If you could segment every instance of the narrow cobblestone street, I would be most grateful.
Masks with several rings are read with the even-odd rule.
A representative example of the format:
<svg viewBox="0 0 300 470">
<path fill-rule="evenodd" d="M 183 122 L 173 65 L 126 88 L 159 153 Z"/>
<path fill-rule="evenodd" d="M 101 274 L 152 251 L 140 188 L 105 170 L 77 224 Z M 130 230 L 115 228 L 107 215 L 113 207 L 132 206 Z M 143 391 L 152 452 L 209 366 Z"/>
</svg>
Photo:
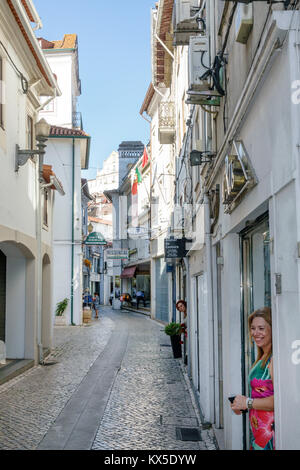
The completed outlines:
<svg viewBox="0 0 300 470">
<path fill-rule="evenodd" d="M 116 312 L 104 306 L 99 321 L 94 320 L 91 325 L 82 327 L 56 327 L 52 354 L 47 359 L 48 366 L 37 366 L 0 387 L 0 449 L 75 449 L 112 450 L 116 449 L 131 450 L 215 450 L 212 430 L 203 429 L 180 360 L 173 359 L 169 338 L 164 333 L 162 325 L 142 315 L 125 312 Z M 183 441 L 178 439 L 176 428 L 199 428 L 201 436 L 201 441 Z"/>
</svg>

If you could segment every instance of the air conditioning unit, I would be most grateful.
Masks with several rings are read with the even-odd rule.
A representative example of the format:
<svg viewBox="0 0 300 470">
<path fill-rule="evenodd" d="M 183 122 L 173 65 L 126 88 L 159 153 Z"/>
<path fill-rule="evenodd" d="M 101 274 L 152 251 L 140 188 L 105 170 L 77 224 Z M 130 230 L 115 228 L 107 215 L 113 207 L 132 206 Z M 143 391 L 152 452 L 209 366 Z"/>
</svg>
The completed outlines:
<svg viewBox="0 0 300 470">
<path fill-rule="evenodd" d="M 236 34 L 236 41 L 246 45 L 253 26 L 253 8 L 252 4 L 247 5 L 243 4 L 238 4 L 236 12 L 235 28 Z"/>
<path fill-rule="evenodd" d="M 176 3 L 176 22 L 179 27 L 180 27 L 180 25 L 189 21 L 193 15 L 194 11 L 197 11 L 197 7 L 199 10 L 199 0 L 177 0 Z"/>
<path fill-rule="evenodd" d="M 209 78 L 203 78 L 203 75 L 207 72 L 210 67 L 209 48 L 208 38 L 205 36 L 191 36 L 189 44 L 190 45 L 189 50 L 188 66 L 189 70 L 189 84 L 188 93 L 191 91 L 197 92 L 202 91 L 209 90 L 210 87 Z"/>
<path fill-rule="evenodd" d="M 174 46 L 183 45 L 188 45 L 190 36 L 193 34 L 199 33 L 199 27 L 195 16 L 199 8 L 199 0 L 176 0 L 175 16 L 174 33 Z"/>
</svg>

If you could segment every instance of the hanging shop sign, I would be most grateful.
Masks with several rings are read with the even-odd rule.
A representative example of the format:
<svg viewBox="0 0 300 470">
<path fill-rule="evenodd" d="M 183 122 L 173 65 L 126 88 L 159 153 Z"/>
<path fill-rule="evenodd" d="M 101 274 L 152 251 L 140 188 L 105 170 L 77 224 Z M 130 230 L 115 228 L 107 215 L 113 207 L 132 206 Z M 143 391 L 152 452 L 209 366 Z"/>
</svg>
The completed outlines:
<svg viewBox="0 0 300 470">
<path fill-rule="evenodd" d="M 122 249 L 107 249 L 105 252 L 106 260 L 123 259 L 127 259 L 129 258 L 129 254 L 128 250 Z"/>
<path fill-rule="evenodd" d="M 90 276 L 90 281 L 93 282 L 100 282 L 100 274 L 95 273 L 91 273 Z"/>
<path fill-rule="evenodd" d="M 87 237 L 84 243 L 86 245 L 106 245 L 107 243 L 103 236 L 100 232 L 91 232 Z"/>
<path fill-rule="evenodd" d="M 149 230 L 147 227 L 139 226 L 137 227 L 132 227 L 128 228 L 128 236 L 133 239 L 148 239 L 149 237 Z"/>
<path fill-rule="evenodd" d="M 180 239 L 165 239 L 164 241 L 164 245 L 165 259 L 172 258 L 181 258 L 185 257 L 187 252 L 186 247 L 186 241 L 185 237 Z"/>
<path fill-rule="evenodd" d="M 167 262 L 166 271 L 167 273 L 171 273 L 174 272 L 174 268 L 172 264 L 168 263 Z"/>
<path fill-rule="evenodd" d="M 233 141 L 229 152 L 225 159 L 225 165 L 223 177 L 223 191 L 222 195 L 223 203 L 226 207 L 225 212 L 229 213 L 238 205 L 245 194 L 257 184 L 257 179 L 249 157 L 242 142 L 243 141 Z"/>
<path fill-rule="evenodd" d="M 121 274 L 121 267 L 111 267 L 113 268 L 108 268 L 107 271 L 107 275 L 111 277 L 116 276 L 120 276 Z"/>
</svg>

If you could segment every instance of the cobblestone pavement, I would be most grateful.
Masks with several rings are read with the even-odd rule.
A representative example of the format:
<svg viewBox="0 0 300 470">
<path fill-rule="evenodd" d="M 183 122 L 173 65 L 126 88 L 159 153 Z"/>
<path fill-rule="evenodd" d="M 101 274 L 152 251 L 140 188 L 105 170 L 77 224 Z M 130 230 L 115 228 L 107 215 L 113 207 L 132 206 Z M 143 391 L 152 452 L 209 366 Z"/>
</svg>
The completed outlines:
<svg viewBox="0 0 300 470">
<path fill-rule="evenodd" d="M 173 357 L 169 339 L 163 332 L 163 326 L 141 315 L 125 312 L 117 313 L 108 308 L 103 308 L 104 316 L 98 321 L 94 321 L 91 326 L 79 327 L 56 327 L 54 339 L 55 347 L 47 362 L 58 362 L 50 366 L 37 366 L 0 387 L 0 449 L 36 449 L 43 438 L 81 383 L 96 360 L 106 347 L 121 315 L 123 321 L 128 322 L 130 334 L 127 349 L 119 372 L 116 378 L 92 447 L 93 450 L 113 450 L 117 449 L 136 450 L 188 450 L 215 449 L 212 430 L 203 429 L 196 409 L 193 405 L 193 398 L 180 360 Z M 196 442 L 176 440 L 176 427 L 192 427 L 201 429 L 201 441 Z"/>
<path fill-rule="evenodd" d="M 199 418 L 193 405 L 191 396 L 181 368 L 181 360 L 173 358 L 169 337 L 163 331 L 164 327 L 156 322 L 138 315 L 128 314 L 129 329 L 130 333 L 127 350 L 123 360 L 122 367 L 117 377 L 93 446 L 94 450 L 106 449 L 141 450 L 212 450 L 216 449 L 211 430 L 201 430 L 202 441 L 196 442 L 181 441 L 176 439 L 176 427 L 186 427 L 201 428 Z"/>
<path fill-rule="evenodd" d="M 60 413 L 89 370 L 91 366 L 105 347 L 114 328 L 114 322 L 106 317 L 94 322 L 91 326 L 77 327 L 55 327 L 54 338 L 54 348 L 52 354 L 47 358 L 47 362 L 58 362 L 50 366 L 37 366 L 14 379 L 0 386 L 0 450 L 14 450 L 35 449 L 53 422 Z"/>
</svg>

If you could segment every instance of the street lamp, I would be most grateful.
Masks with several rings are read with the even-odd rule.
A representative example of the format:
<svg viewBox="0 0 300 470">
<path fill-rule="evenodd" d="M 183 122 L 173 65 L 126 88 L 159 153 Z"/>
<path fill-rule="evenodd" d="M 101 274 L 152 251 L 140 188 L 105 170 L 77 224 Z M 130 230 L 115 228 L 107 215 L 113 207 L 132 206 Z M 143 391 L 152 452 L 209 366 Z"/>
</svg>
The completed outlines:
<svg viewBox="0 0 300 470">
<path fill-rule="evenodd" d="M 36 123 L 35 127 L 35 131 L 37 143 L 37 149 L 27 150 L 22 149 L 16 144 L 15 168 L 15 172 L 18 172 L 19 168 L 27 163 L 28 159 L 36 155 L 40 155 L 39 164 L 39 169 L 40 181 L 42 176 L 43 170 L 43 159 L 45 152 L 46 145 L 45 143 L 48 139 L 51 127 L 44 118 L 40 120 L 40 121 Z"/>
</svg>

